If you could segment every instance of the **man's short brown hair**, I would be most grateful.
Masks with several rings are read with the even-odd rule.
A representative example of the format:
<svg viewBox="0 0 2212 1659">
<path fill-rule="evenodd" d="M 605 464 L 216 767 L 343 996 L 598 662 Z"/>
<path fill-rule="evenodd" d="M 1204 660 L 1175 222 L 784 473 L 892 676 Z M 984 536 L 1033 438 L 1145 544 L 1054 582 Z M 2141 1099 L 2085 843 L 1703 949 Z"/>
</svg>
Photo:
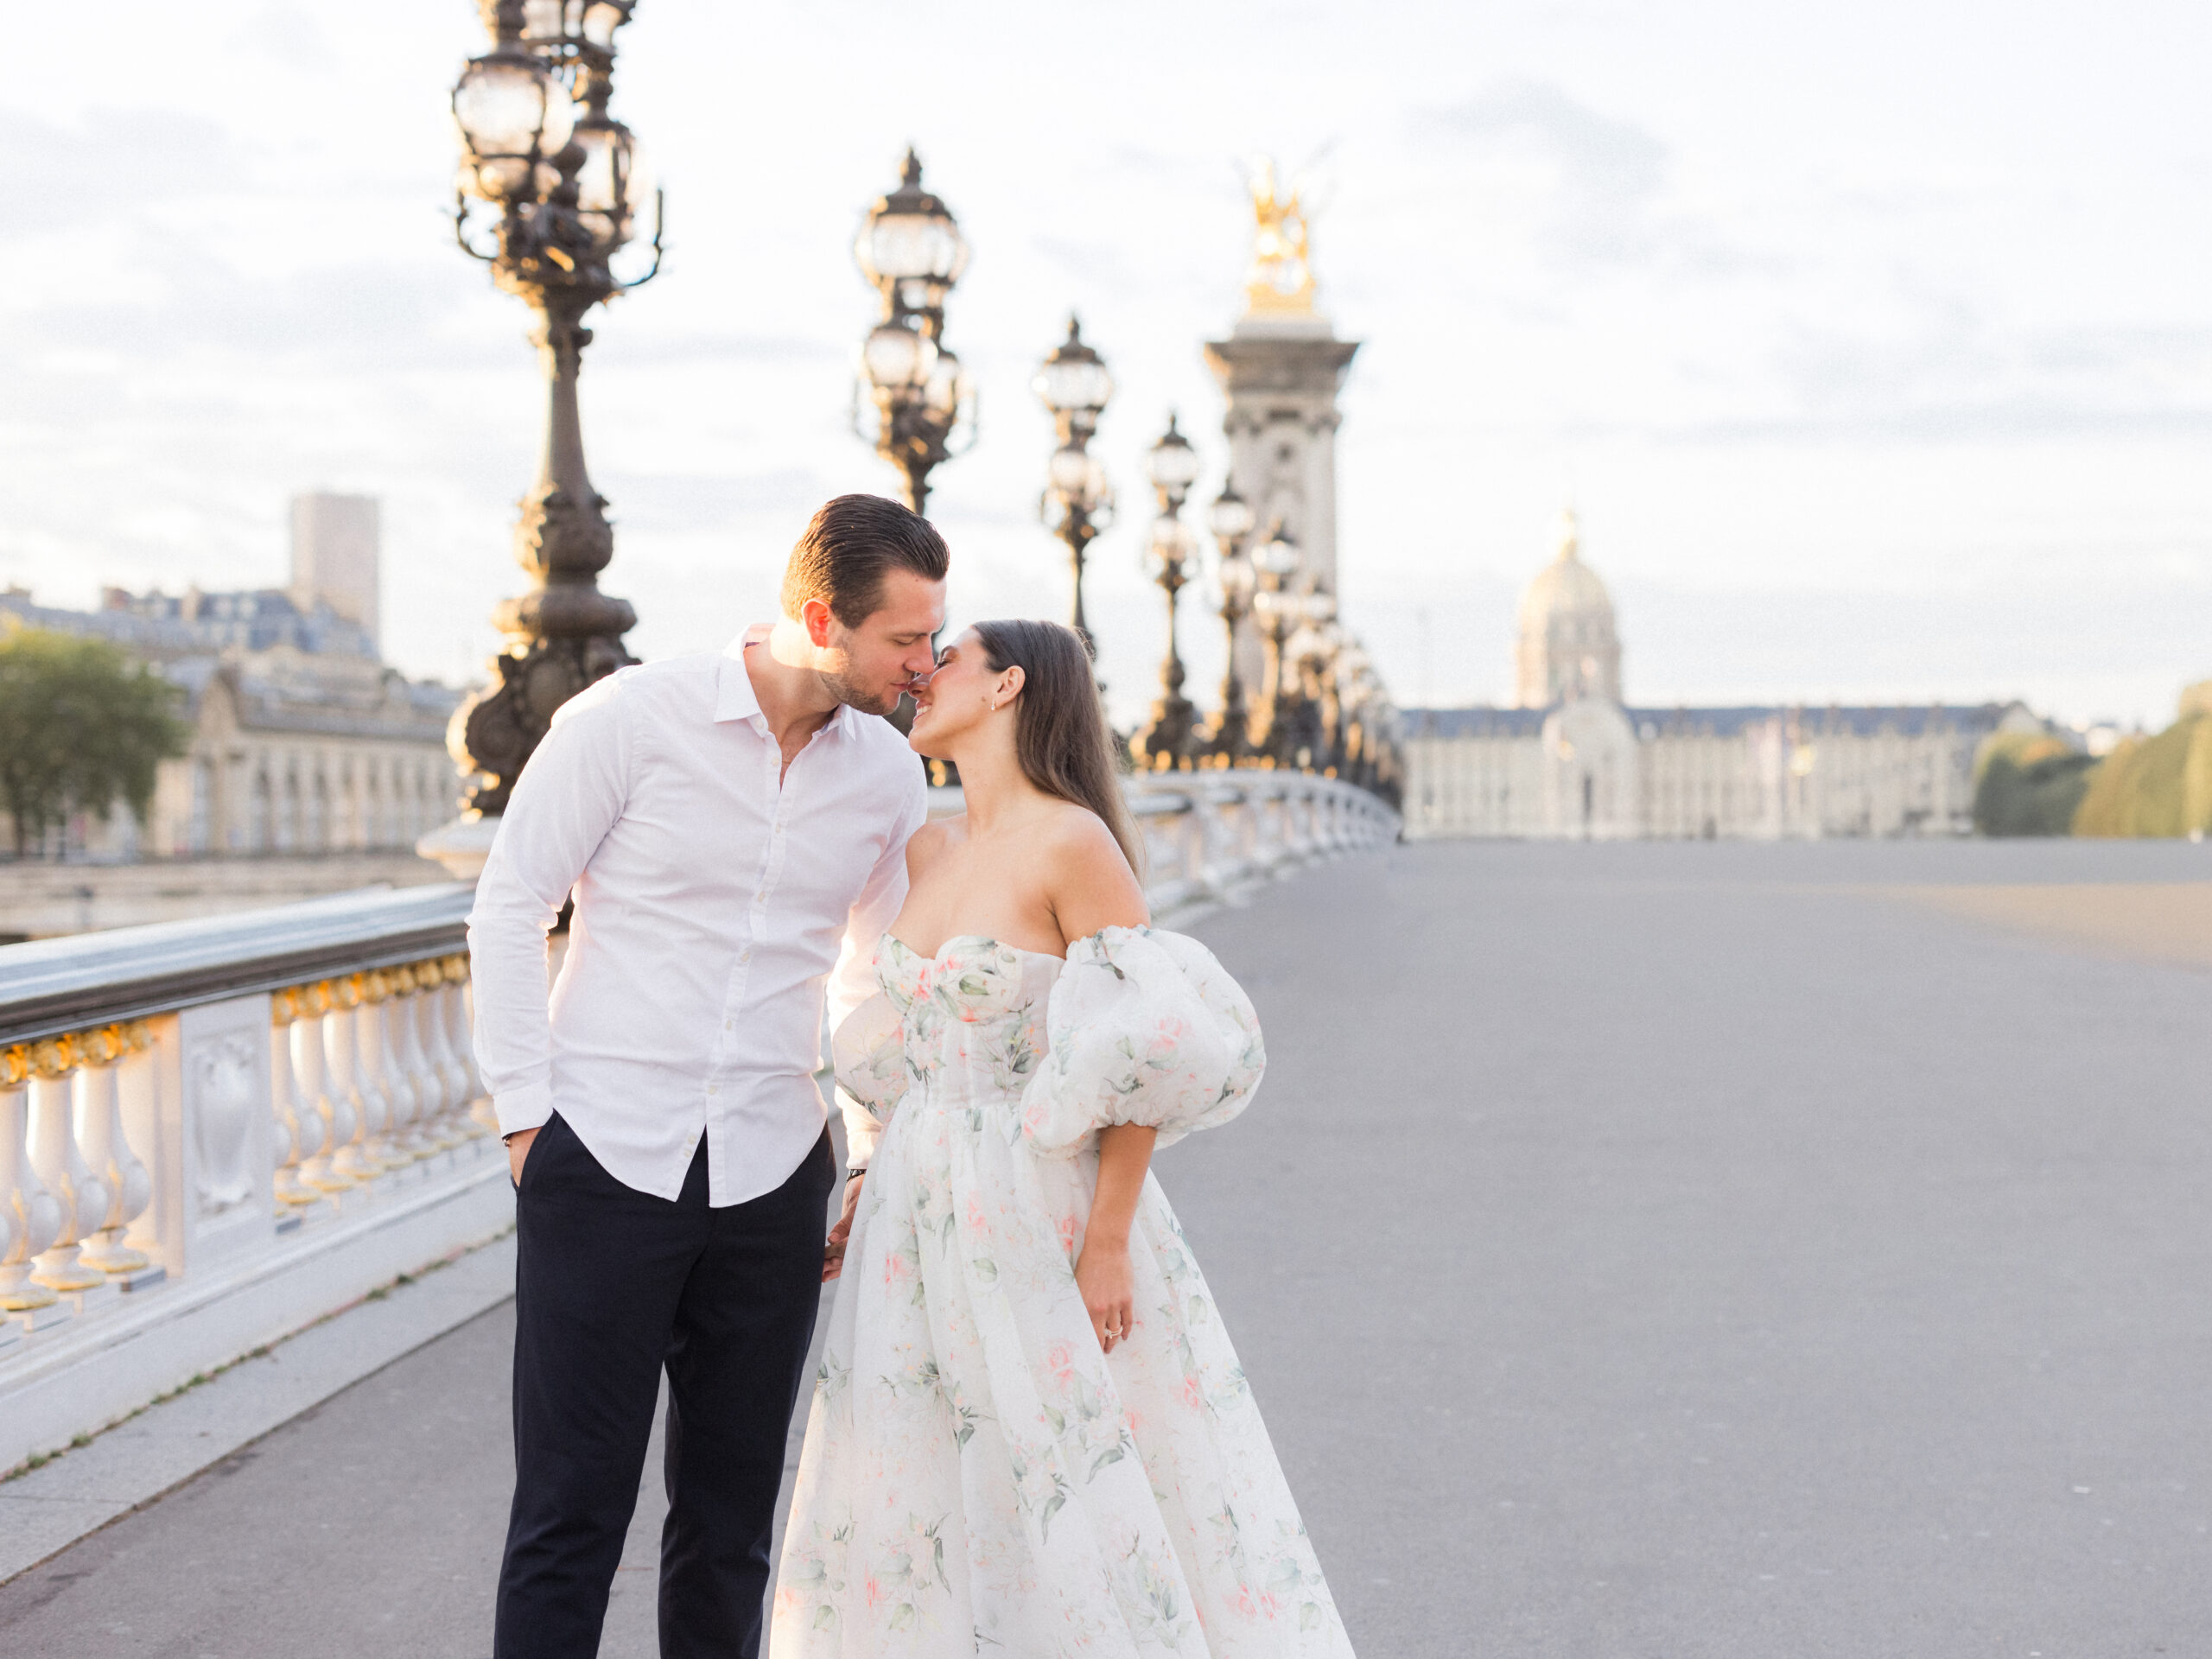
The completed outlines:
<svg viewBox="0 0 2212 1659">
<path fill-rule="evenodd" d="M 895 500 L 855 493 L 832 499 L 816 513 L 791 554 L 779 600 L 785 614 L 797 620 L 808 600 L 821 599 L 844 627 L 857 627 L 879 607 L 887 573 L 904 569 L 932 582 L 944 579 L 949 568 L 949 550 L 941 535 L 927 520 Z"/>
</svg>

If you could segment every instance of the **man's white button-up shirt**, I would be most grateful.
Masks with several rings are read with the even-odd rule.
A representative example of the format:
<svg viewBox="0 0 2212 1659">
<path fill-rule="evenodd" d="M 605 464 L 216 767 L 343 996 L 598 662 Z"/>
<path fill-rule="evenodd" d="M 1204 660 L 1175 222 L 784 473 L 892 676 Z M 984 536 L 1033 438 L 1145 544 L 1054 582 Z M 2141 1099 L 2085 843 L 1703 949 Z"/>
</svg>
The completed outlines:
<svg viewBox="0 0 2212 1659">
<path fill-rule="evenodd" d="M 817 1083 L 825 993 L 833 1022 L 874 993 L 873 950 L 906 897 L 904 843 L 927 816 L 921 766 L 888 722 L 841 706 L 780 774 L 780 748 L 762 715 L 742 656 L 757 629 L 724 652 L 622 670 L 564 703 L 518 781 L 479 881 L 469 924 L 477 1061 L 505 1133 L 540 1126 L 556 1110 L 607 1172 L 633 1189 L 675 1199 L 703 1132 L 712 1206 L 734 1205 L 775 1189 L 794 1172 L 822 1134 L 826 1109 Z M 548 996 L 545 937 L 572 892 L 575 903 L 564 962 Z"/>
</svg>

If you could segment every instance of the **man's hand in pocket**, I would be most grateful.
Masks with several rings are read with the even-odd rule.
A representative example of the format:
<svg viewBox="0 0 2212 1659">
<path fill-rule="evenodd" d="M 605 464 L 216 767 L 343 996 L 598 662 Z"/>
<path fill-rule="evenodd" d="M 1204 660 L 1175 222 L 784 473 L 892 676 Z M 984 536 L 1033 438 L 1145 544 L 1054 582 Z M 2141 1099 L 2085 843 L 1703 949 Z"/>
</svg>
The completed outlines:
<svg viewBox="0 0 2212 1659">
<path fill-rule="evenodd" d="M 505 1146 L 509 1159 L 512 1179 L 518 1186 L 524 1166 L 532 1144 L 539 1131 L 536 1127 L 518 1132 L 505 1139 Z"/>
</svg>

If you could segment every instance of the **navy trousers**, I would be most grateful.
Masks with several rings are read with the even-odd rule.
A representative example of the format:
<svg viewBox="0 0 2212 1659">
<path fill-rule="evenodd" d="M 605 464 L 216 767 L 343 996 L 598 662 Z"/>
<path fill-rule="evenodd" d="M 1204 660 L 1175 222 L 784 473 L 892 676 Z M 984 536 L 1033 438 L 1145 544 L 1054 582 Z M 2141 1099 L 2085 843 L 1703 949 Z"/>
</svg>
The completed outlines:
<svg viewBox="0 0 2212 1659">
<path fill-rule="evenodd" d="M 518 1261 L 513 1408 L 517 1478 L 497 1599 L 494 1659 L 593 1659 L 640 1481 L 664 1367 L 671 1382 L 664 1472 L 670 1507 L 662 1541 L 658 1626 L 663 1659 L 758 1659 L 771 1567 L 768 1553 L 789 1429 L 819 1304 L 822 1248 L 836 1161 L 828 1133 L 780 1188 L 741 1205 L 709 1209 L 703 1141 L 675 1202 L 633 1191 L 610 1175 L 556 1114 L 530 1147 L 517 1193 Z"/>
</svg>

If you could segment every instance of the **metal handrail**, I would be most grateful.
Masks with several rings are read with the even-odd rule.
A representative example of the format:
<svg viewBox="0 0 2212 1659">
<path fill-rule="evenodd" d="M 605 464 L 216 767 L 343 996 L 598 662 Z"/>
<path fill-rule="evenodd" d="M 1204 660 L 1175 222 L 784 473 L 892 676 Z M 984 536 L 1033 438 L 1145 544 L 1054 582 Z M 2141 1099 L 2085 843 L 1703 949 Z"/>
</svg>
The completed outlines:
<svg viewBox="0 0 2212 1659">
<path fill-rule="evenodd" d="M 124 1021 L 314 980 L 402 963 L 461 948 L 474 887 L 458 882 L 403 889 L 373 888 L 280 906 L 0 946 L 0 1045 L 24 1043 L 86 1027 Z"/>
</svg>

